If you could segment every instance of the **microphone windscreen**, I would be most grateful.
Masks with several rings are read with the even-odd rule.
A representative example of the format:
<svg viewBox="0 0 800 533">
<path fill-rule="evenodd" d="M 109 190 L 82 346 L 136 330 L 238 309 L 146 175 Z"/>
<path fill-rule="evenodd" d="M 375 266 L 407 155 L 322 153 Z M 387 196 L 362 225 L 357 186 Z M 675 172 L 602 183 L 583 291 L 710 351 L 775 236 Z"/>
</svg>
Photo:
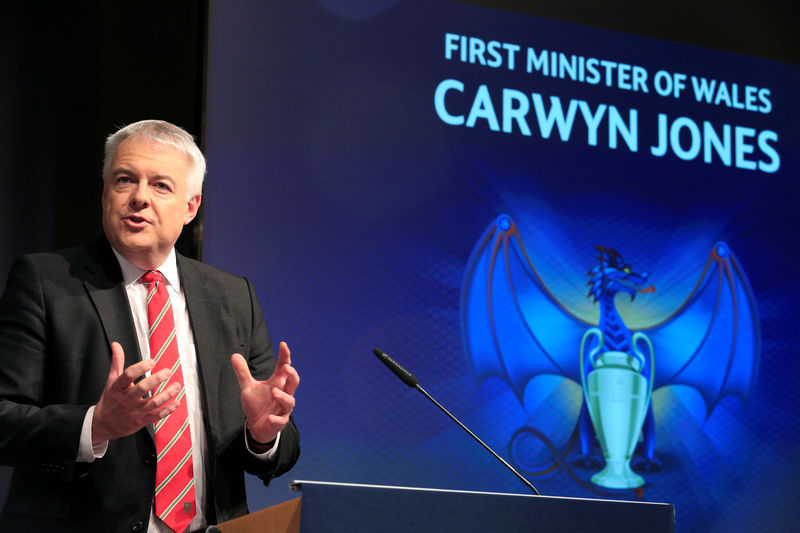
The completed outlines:
<svg viewBox="0 0 800 533">
<path fill-rule="evenodd" d="M 373 348 L 373 353 L 398 377 L 411 388 L 416 388 L 418 384 L 417 378 L 387 354 L 378 348 Z"/>
</svg>

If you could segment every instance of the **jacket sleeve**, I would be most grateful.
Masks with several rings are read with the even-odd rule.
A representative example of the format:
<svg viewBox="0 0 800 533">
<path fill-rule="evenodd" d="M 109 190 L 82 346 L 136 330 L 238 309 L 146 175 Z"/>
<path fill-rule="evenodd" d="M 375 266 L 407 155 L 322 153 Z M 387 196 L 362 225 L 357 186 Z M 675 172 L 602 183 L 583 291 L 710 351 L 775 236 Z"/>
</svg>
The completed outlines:
<svg viewBox="0 0 800 533">
<path fill-rule="evenodd" d="M 69 477 L 77 455 L 81 426 L 89 405 L 54 403 L 48 402 L 48 387 L 58 378 L 57 369 L 49 367 L 54 354 L 48 351 L 48 304 L 41 277 L 30 257 L 21 257 L 15 261 L 10 272 L 5 292 L 0 300 L 0 464 L 12 466 L 36 465 Z"/>
</svg>

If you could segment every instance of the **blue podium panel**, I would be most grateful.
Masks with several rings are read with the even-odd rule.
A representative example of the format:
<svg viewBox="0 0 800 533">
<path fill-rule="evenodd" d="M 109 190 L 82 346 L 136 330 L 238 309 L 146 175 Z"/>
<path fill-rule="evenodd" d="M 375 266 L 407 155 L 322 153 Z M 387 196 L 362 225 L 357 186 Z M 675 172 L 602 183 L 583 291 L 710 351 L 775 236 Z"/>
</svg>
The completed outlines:
<svg viewBox="0 0 800 533">
<path fill-rule="evenodd" d="M 675 507 L 669 504 L 476 492 L 303 481 L 292 481 L 292 489 L 302 491 L 302 503 L 300 533 L 319 533 L 349 531 L 358 532 L 410 533 L 429 532 L 445 533 L 480 532 L 571 533 L 642 533 L 673 533 L 675 528 Z"/>
</svg>

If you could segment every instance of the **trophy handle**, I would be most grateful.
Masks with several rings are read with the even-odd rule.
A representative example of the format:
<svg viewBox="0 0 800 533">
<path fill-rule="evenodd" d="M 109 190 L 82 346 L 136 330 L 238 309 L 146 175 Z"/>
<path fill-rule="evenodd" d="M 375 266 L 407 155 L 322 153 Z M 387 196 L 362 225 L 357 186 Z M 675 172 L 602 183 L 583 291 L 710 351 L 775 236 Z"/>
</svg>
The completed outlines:
<svg viewBox="0 0 800 533">
<path fill-rule="evenodd" d="M 584 366 L 584 358 L 586 342 L 589 338 L 594 336 L 598 338 L 598 344 L 596 348 L 590 352 L 589 357 L 593 367 L 595 359 L 602 347 L 604 341 L 602 331 L 597 328 L 589 328 L 584 334 L 581 341 L 580 350 L 580 370 L 582 390 L 584 397 L 584 402 L 588 411 L 590 419 L 594 420 L 595 416 L 586 383 L 586 372 Z"/>
<path fill-rule="evenodd" d="M 648 406 L 652 393 L 654 378 L 654 349 L 652 343 L 647 335 L 641 332 L 634 332 L 632 339 L 632 350 L 642 365 L 642 371 L 644 368 L 645 356 L 639 351 L 638 344 L 640 340 L 644 340 L 649 350 L 649 367 L 650 375 L 648 381 L 648 398 L 646 404 Z"/>
<path fill-rule="evenodd" d="M 580 371 L 583 390 L 586 391 L 586 373 L 584 370 L 584 364 L 585 358 L 584 358 L 586 342 L 589 338 L 593 336 L 598 338 L 598 346 L 589 353 L 589 358 L 594 368 L 595 364 L 595 359 L 602 348 L 604 342 L 602 330 L 595 328 L 589 328 L 584 334 L 581 341 L 580 350 Z"/>
</svg>

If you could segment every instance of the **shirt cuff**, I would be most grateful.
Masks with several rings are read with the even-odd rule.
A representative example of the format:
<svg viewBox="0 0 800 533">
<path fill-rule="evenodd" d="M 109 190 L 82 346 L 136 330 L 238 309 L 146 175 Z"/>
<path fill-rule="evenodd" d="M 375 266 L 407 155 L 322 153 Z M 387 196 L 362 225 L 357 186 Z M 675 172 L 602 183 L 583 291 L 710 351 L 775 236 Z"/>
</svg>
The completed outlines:
<svg viewBox="0 0 800 533">
<path fill-rule="evenodd" d="M 260 460 L 265 462 L 273 460 L 277 454 L 277 451 L 280 439 L 280 431 L 276 437 L 274 443 L 271 449 L 265 452 L 261 453 L 255 452 L 250 448 L 249 443 L 249 439 L 247 433 L 247 429 L 245 425 L 245 444 L 247 448 L 251 455 Z"/>
<path fill-rule="evenodd" d="M 96 446 L 92 446 L 92 425 L 95 406 L 91 406 L 88 410 L 85 416 L 81 431 L 77 462 L 90 463 L 96 459 L 101 458 L 105 455 L 108 447 L 108 441 L 99 442 Z"/>
</svg>

